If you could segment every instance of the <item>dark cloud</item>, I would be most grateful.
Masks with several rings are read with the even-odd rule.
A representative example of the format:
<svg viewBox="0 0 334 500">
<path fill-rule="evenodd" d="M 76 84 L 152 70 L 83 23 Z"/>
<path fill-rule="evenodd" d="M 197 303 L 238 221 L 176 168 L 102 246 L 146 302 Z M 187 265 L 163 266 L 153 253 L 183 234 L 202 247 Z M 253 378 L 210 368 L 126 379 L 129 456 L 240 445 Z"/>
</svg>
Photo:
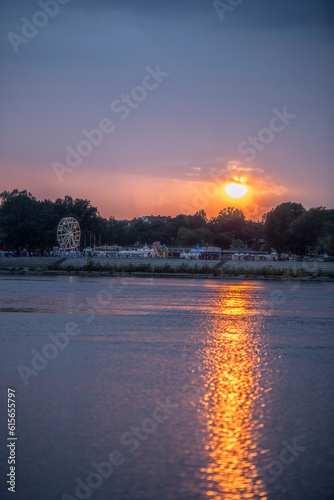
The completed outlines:
<svg viewBox="0 0 334 500">
<path fill-rule="evenodd" d="M 233 13 L 227 13 L 224 23 L 224 29 L 238 28 L 263 29 L 280 29 L 307 26 L 319 26 L 334 25 L 334 4 L 332 0 L 278 0 L 245 0 L 235 7 Z M 219 25 L 220 21 L 215 11 L 212 0 L 104 0 L 72 0 L 71 7 L 75 9 L 90 9 L 95 11 L 104 10 L 129 10 L 135 13 L 159 17 L 165 16 L 177 18 L 182 17 L 190 17 L 194 14 L 210 15 L 217 18 Z M 222 3 L 228 4 L 228 0 L 222 0 Z"/>
<path fill-rule="evenodd" d="M 308 26 L 334 26 L 334 4 L 332 0 L 245 0 L 235 7 L 233 12 L 226 14 L 226 18 L 223 24 L 224 29 L 238 28 L 247 29 L 279 29 Z M 61 8 L 70 10 L 98 12 L 117 10 L 135 14 L 161 18 L 165 17 L 180 18 L 191 18 L 194 14 L 206 16 L 211 16 L 218 26 L 222 24 L 215 11 L 212 0 L 70 0 L 68 4 Z M 18 0 L 12 3 L 8 0 L 1 3 L 2 18 L 10 19 L 14 15 L 25 15 L 40 8 L 36 0 Z M 223 0 L 220 2 L 228 4 L 228 0 Z"/>
</svg>

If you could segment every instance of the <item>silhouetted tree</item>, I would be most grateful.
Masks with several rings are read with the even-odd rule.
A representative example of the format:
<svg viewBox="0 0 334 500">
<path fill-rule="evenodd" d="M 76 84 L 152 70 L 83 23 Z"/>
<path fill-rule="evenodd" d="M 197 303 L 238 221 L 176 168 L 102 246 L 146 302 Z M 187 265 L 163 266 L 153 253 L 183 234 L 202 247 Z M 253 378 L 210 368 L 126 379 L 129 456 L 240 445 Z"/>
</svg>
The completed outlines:
<svg viewBox="0 0 334 500">
<path fill-rule="evenodd" d="M 97 244 L 101 234 L 101 243 L 103 243 L 106 235 L 106 229 L 105 222 L 98 213 L 97 208 L 93 207 L 88 200 L 78 199 L 73 200 L 69 195 L 62 199 L 58 198 L 55 202 L 49 200 L 39 201 L 25 190 L 21 191 L 16 189 L 11 192 L 4 191 L 0 196 L 1 200 L 0 215 L 0 224 L 1 232 L 5 235 L 4 242 L 4 246 L 8 249 L 21 249 L 25 248 L 28 250 L 36 249 L 45 250 L 57 245 L 56 232 L 58 224 L 63 217 L 74 217 L 78 220 L 83 235 L 95 234 Z"/>
<path fill-rule="evenodd" d="M 279 205 L 266 214 L 264 226 L 264 236 L 269 246 L 273 248 L 279 253 L 281 253 L 288 250 L 291 242 L 290 224 L 306 211 L 301 204 L 291 202 L 287 202 Z"/>
<path fill-rule="evenodd" d="M 227 207 L 220 211 L 218 215 L 210 221 L 210 227 L 214 233 L 224 233 L 229 232 L 236 237 L 241 237 L 241 232 L 246 226 L 245 216 L 241 210 L 236 208 L 231 207 Z"/>
<path fill-rule="evenodd" d="M 229 249 L 231 246 L 233 241 L 231 237 L 224 233 L 218 233 L 214 235 L 213 240 L 213 244 L 216 246 L 221 248 L 222 249 Z"/>
<path fill-rule="evenodd" d="M 325 209 L 322 207 L 316 207 L 304 212 L 290 224 L 289 231 L 290 248 L 294 251 L 304 255 L 308 246 L 313 249 L 317 244 L 323 234 L 325 219 Z"/>
</svg>

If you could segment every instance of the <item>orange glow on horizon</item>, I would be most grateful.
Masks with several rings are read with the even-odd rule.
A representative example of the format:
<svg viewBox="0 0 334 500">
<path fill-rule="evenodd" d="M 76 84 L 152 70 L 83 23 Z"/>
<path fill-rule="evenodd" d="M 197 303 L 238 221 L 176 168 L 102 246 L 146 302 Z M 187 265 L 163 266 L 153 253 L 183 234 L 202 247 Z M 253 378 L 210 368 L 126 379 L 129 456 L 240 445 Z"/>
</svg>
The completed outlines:
<svg viewBox="0 0 334 500">
<path fill-rule="evenodd" d="M 67 195 L 73 198 L 81 198 L 90 200 L 92 205 L 97 208 L 101 215 L 107 219 L 112 216 L 119 220 L 128 219 L 145 215 L 168 215 L 174 217 L 180 214 L 191 215 L 203 209 L 209 218 L 214 217 L 225 207 L 232 206 L 243 211 L 247 219 L 260 220 L 262 215 L 281 202 L 288 200 L 287 190 L 284 186 L 278 185 L 266 177 L 248 171 L 244 174 L 236 175 L 232 172 L 228 172 L 228 179 L 218 178 L 214 180 L 205 177 L 184 179 L 175 177 L 171 178 L 140 174 L 131 174 L 123 172 L 113 173 L 106 171 L 97 173 L 92 169 L 83 168 L 64 175 L 64 182 L 54 182 L 54 172 L 50 169 L 42 170 L 38 167 L 31 167 L 29 172 L 20 165 L 5 163 L 3 167 L 3 175 L 2 180 L 7 190 L 17 189 L 21 190 L 25 189 L 39 200 L 48 199 L 54 201 Z M 226 185 L 235 183 L 245 185 L 248 192 L 240 198 L 233 198 L 228 195 L 225 190 Z M 34 182 L 37 177 L 40 183 Z"/>
</svg>

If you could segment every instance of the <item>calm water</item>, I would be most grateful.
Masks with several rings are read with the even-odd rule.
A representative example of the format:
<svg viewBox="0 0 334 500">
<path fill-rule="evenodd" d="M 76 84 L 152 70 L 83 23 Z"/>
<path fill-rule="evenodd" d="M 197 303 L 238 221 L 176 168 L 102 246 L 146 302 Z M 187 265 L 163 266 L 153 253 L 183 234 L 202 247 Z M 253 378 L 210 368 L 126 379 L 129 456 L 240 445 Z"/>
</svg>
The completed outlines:
<svg viewBox="0 0 334 500">
<path fill-rule="evenodd" d="M 85 499 L 107 500 L 258 499 L 328 499 L 334 496 L 333 472 L 334 458 L 333 421 L 333 335 L 334 329 L 333 284 L 319 283 L 222 282 L 206 280 L 113 279 L 64 277 L 54 278 L 31 278 L 10 276 L 0 279 L 0 327 L 2 397 L 0 401 L 1 459 L 0 497 L 24 500 Z M 8 385 L 17 390 L 17 459 L 17 496 L 6 491 L 6 398 Z"/>
</svg>

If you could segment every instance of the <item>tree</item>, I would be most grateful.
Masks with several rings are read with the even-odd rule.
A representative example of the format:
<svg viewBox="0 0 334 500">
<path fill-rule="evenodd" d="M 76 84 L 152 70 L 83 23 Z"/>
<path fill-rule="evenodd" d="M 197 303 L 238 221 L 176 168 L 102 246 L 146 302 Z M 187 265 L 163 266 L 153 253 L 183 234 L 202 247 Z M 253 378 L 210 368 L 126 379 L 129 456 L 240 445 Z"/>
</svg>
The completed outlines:
<svg viewBox="0 0 334 500">
<path fill-rule="evenodd" d="M 184 246 L 190 246 L 196 244 L 196 236 L 193 231 L 188 228 L 184 227 L 180 227 L 178 230 L 178 241 L 180 245 Z"/>
<path fill-rule="evenodd" d="M 19 191 L 16 189 L 10 193 L 6 191 L 0 194 L 2 202 L 0 214 L 1 228 L 5 235 L 5 245 L 7 249 L 18 248 L 40 248 L 41 221 L 39 216 L 40 212 L 40 204 L 32 194 L 25 191 Z"/>
<path fill-rule="evenodd" d="M 213 236 L 212 232 L 209 229 L 205 228 L 199 228 L 192 231 L 192 233 L 194 238 L 196 241 L 194 242 L 200 245 L 206 244 L 210 244 L 212 242 Z"/>
<path fill-rule="evenodd" d="M 320 240 L 320 239 L 323 234 L 325 219 L 325 209 L 322 207 L 316 207 L 304 212 L 290 224 L 289 231 L 290 247 L 299 254 L 304 254 L 308 246 L 314 248 Z"/>
<path fill-rule="evenodd" d="M 2 240 L 6 249 L 12 249 L 45 250 L 57 245 L 56 234 L 58 224 L 63 217 L 73 217 L 77 219 L 81 227 L 82 237 L 85 235 L 94 234 L 98 237 L 101 233 L 101 243 L 104 243 L 107 232 L 107 225 L 98 213 L 97 208 L 93 207 L 89 200 L 77 199 L 73 200 L 69 195 L 62 199 L 58 198 L 55 202 L 49 200 L 39 201 L 26 191 L 19 191 L 16 189 L 11 192 L 4 191 L 0 196 L 1 200 L 0 215 L 0 223 L 1 231 L 3 235 Z"/>
<path fill-rule="evenodd" d="M 257 241 L 258 240 L 263 238 L 263 223 L 259 222 L 255 222 L 250 220 L 247 220 L 244 225 L 241 229 L 238 234 L 238 237 L 245 242 L 247 242 L 247 246 L 253 246 Z"/>
<path fill-rule="evenodd" d="M 264 236 L 269 246 L 274 248 L 279 253 L 281 253 L 288 250 L 291 241 L 290 224 L 306 211 L 303 206 L 297 203 L 288 202 L 279 205 L 266 214 L 264 226 Z"/>
<path fill-rule="evenodd" d="M 327 210 L 321 206 L 306 211 L 301 204 L 289 202 L 279 205 L 264 216 L 262 223 L 246 220 L 242 211 L 232 207 L 223 208 L 216 217 L 209 221 L 203 209 L 192 215 L 179 215 L 165 223 L 159 221 L 149 224 L 140 221 L 132 227 L 125 221 L 117 221 L 112 217 L 108 220 L 102 218 L 97 209 L 86 199 L 73 198 L 67 195 L 54 201 L 47 199 L 39 201 L 29 192 L 16 189 L 10 192 L 4 190 L 0 195 L 0 242 L 5 250 L 23 249 L 32 250 L 48 250 L 57 245 L 56 235 L 57 225 L 63 217 L 75 217 L 80 225 L 82 234 L 81 245 L 93 243 L 127 245 L 134 244 L 138 241 L 142 244 L 157 241 L 170 245 L 177 240 L 181 245 L 212 244 L 224 249 L 231 247 L 233 238 L 235 247 L 240 245 L 260 249 L 263 238 L 280 253 L 288 249 L 303 252 L 309 247 L 315 247 L 317 251 L 334 255 L 334 210 Z"/>
<path fill-rule="evenodd" d="M 213 238 L 213 244 L 216 246 L 221 248 L 222 249 L 229 249 L 231 246 L 233 241 L 232 238 L 227 235 L 223 233 L 217 233 Z"/>
<path fill-rule="evenodd" d="M 325 210 L 324 217 L 324 222 L 323 233 L 321 237 L 319 238 L 317 248 L 320 252 L 325 253 L 331 256 L 334 256 L 334 208 L 329 210 Z"/>
<path fill-rule="evenodd" d="M 234 248 L 245 248 L 245 242 L 240 239 L 236 239 L 234 242 Z"/>
<path fill-rule="evenodd" d="M 227 207 L 220 211 L 217 217 L 212 219 L 210 222 L 210 226 L 215 233 L 221 233 L 230 232 L 238 237 L 239 237 L 239 234 L 246 224 L 245 217 L 241 210 L 233 207 Z"/>
<path fill-rule="evenodd" d="M 177 232 L 180 227 L 185 227 L 189 228 L 189 216 L 183 214 L 179 214 L 171 221 L 174 226 L 176 227 L 176 230 Z"/>
<path fill-rule="evenodd" d="M 190 229 L 201 229 L 206 227 L 207 221 L 207 216 L 205 210 L 201 210 L 195 213 L 195 215 L 189 216 L 188 217 L 188 224 Z"/>
</svg>

